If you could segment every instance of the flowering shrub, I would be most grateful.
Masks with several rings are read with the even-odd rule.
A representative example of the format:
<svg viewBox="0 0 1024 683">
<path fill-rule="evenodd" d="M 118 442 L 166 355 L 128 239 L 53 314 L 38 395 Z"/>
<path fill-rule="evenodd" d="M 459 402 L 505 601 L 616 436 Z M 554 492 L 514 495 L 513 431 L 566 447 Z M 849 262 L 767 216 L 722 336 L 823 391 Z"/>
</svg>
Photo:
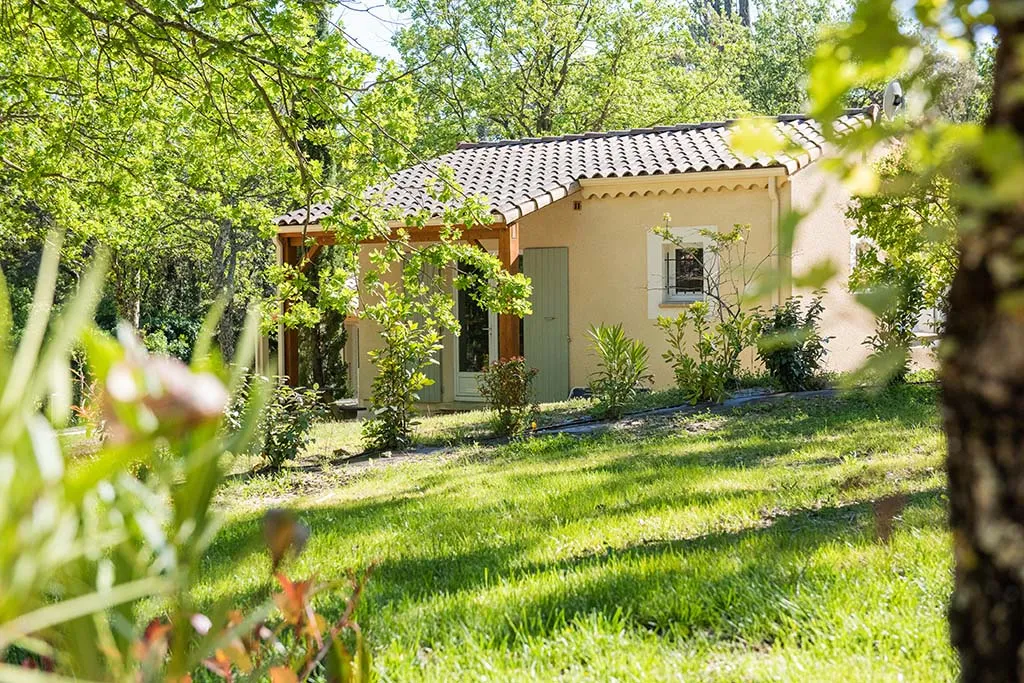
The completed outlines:
<svg viewBox="0 0 1024 683">
<path fill-rule="evenodd" d="M 538 371 L 534 368 L 530 368 L 523 357 L 516 357 L 506 360 L 495 361 L 485 368 L 479 382 L 481 396 L 486 400 L 495 414 L 495 431 L 502 435 L 513 436 L 521 434 L 527 430 L 537 407 L 534 401 L 532 383 Z"/>
</svg>

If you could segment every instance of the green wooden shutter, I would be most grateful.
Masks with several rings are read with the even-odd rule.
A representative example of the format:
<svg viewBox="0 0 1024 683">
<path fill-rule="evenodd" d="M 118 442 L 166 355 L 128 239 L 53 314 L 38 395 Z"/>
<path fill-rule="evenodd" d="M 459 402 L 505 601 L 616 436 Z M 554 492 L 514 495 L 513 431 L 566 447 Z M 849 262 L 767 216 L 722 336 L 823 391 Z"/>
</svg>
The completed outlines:
<svg viewBox="0 0 1024 683">
<path fill-rule="evenodd" d="M 568 249 L 564 247 L 524 249 L 521 271 L 531 279 L 533 290 L 531 298 L 533 313 L 523 319 L 523 351 L 528 364 L 539 371 L 534 381 L 536 400 L 540 402 L 562 401 L 568 397 L 569 388 Z"/>
</svg>

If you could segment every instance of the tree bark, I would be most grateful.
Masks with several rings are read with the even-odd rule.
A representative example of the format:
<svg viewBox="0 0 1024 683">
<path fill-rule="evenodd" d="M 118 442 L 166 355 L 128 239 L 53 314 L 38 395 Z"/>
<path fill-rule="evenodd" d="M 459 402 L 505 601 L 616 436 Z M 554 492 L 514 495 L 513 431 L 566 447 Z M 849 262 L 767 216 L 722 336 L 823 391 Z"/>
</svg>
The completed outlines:
<svg viewBox="0 0 1024 683">
<path fill-rule="evenodd" d="M 212 248 L 212 289 L 215 296 L 225 295 L 227 299 L 227 305 L 218 324 L 217 333 L 217 342 L 223 358 L 228 361 L 233 357 L 237 335 L 237 311 L 234 302 L 235 282 L 237 265 L 238 249 L 233 221 L 223 220 Z"/>
<path fill-rule="evenodd" d="M 956 567 L 950 618 L 952 642 L 959 652 L 964 681 L 1024 681 L 1024 296 L 1024 205 L 1019 201 L 991 207 L 965 207 L 958 270 L 951 289 L 942 374 L 943 419 L 948 441 L 950 516 Z M 1024 141 L 1024 108 L 1019 91 L 1022 80 L 1021 40 L 1024 36 L 1024 1 L 991 0 L 999 35 L 992 109 L 985 131 L 1008 130 Z M 991 186 L 991 180 L 980 167 L 973 178 L 981 186 Z"/>
</svg>

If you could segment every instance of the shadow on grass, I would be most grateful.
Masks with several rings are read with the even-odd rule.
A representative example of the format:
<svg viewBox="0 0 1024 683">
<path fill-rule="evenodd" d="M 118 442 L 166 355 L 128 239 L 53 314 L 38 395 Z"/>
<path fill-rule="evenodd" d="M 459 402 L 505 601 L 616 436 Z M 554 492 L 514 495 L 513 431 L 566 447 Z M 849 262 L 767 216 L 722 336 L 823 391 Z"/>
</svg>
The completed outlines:
<svg viewBox="0 0 1024 683">
<path fill-rule="evenodd" d="M 874 537 L 874 517 L 870 502 L 796 511 L 766 521 L 763 527 L 675 540 L 665 540 L 517 568 L 513 573 L 520 588 L 517 596 L 501 599 L 473 599 L 486 589 L 479 577 L 460 588 L 464 594 L 456 599 L 436 600 L 426 607 L 430 614 L 418 627 L 419 646 L 441 646 L 454 623 L 475 629 L 478 645 L 506 648 L 522 645 L 537 637 L 547 638 L 570 625 L 596 617 L 667 637 L 770 645 L 775 639 L 792 634 L 809 639 L 822 634 L 803 627 L 830 608 L 822 597 L 845 582 L 845 569 L 810 561 L 814 552 L 823 545 L 837 543 L 862 550 L 883 544 Z M 366 604 L 367 623 L 373 628 L 375 617 L 404 592 L 397 585 L 372 591 Z M 908 496 L 908 508 L 932 510 L 941 505 L 939 491 L 932 490 Z M 418 565 L 395 564 L 396 576 Z M 491 581 L 507 576 L 491 568 Z M 936 515 L 935 528 L 942 528 L 941 515 Z M 392 618 L 401 621 L 401 610 Z"/>
<path fill-rule="evenodd" d="M 856 490 L 876 482 L 885 472 L 866 470 L 846 488 L 809 467 L 787 469 L 807 486 L 845 492 L 861 502 L 799 510 L 768 482 L 761 486 L 703 489 L 716 478 L 766 465 L 822 436 L 857 434 L 859 448 L 885 448 L 900 430 L 935 425 L 934 392 L 909 391 L 883 396 L 857 396 L 736 409 L 711 431 L 648 438 L 641 427 L 625 437 L 609 435 L 589 440 L 557 435 L 502 447 L 495 457 L 417 476 L 416 485 L 384 496 L 300 511 L 311 530 L 310 563 L 332 563 L 316 571 L 326 579 L 332 571 L 380 559 L 358 618 L 370 631 L 388 632 L 409 648 L 450 644 L 456 627 L 501 647 L 537 636 L 547 636 L 584 617 L 597 616 L 661 635 L 770 643 L 820 615 L 822 597 L 844 584 L 844 568 L 811 563 L 810 558 L 824 544 L 837 543 L 865 551 L 877 546 L 871 502 Z M 645 512 L 662 508 L 759 510 L 778 500 L 759 520 L 745 519 L 747 528 L 623 545 L 612 538 L 606 551 L 569 554 L 552 561 L 534 561 L 537 549 L 566 534 L 566 528 L 636 523 Z M 209 581 L 231 578 L 235 563 L 262 551 L 258 515 L 236 520 L 222 530 L 203 568 Z M 908 510 L 927 510 L 928 524 L 944 525 L 938 487 L 908 495 Z M 237 585 L 222 600 L 241 607 L 263 601 L 271 584 L 269 579 L 262 585 Z M 367 547 L 383 532 L 394 534 L 384 548 Z M 341 599 L 324 605 L 325 615 L 334 615 L 344 607 Z M 913 471 L 907 480 L 926 487 L 922 472 Z M 603 461 L 586 463 L 596 450 L 606 452 Z"/>
</svg>

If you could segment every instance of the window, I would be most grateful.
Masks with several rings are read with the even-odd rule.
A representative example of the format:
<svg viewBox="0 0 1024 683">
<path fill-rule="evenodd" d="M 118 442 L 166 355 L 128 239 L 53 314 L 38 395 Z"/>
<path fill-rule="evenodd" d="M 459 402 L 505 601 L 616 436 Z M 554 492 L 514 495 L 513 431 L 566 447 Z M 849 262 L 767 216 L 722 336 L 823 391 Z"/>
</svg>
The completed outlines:
<svg viewBox="0 0 1024 683">
<path fill-rule="evenodd" d="M 714 282 L 717 276 L 718 260 L 709 242 L 708 235 L 719 231 L 716 225 L 695 225 L 668 227 L 668 236 L 662 231 L 646 230 L 646 277 L 647 313 L 649 319 L 655 320 L 661 315 L 670 315 L 678 313 L 677 307 L 708 299 L 707 282 Z"/>
<path fill-rule="evenodd" d="M 705 292 L 705 279 L 704 248 L 699 246 L 686 246 L 682 247 L 671 244 L 667 244 L 664 250 L 664 267 L 663 271 L 664 295 L 664 300 L 670 302 L 690 302 L 703 300 Z"/>
</svg>

